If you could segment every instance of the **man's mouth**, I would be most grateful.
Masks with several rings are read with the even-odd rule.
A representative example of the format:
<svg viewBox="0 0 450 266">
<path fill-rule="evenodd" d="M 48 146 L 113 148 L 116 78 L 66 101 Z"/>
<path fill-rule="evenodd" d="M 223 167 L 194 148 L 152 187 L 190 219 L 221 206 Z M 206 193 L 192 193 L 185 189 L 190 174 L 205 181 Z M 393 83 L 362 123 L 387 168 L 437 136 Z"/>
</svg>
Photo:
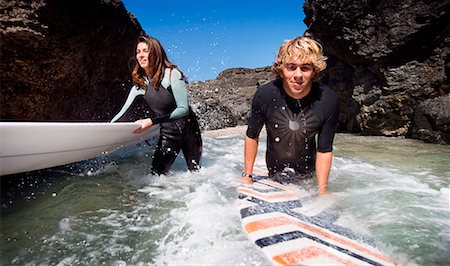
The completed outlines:
<svg viewBox="0 0 450 266">
<path fill-rule="evenodd" d="M 291 84 L 295 87 L 299 87 L 304 83 L 302 82 L 294 82 Z"/>
</svg>

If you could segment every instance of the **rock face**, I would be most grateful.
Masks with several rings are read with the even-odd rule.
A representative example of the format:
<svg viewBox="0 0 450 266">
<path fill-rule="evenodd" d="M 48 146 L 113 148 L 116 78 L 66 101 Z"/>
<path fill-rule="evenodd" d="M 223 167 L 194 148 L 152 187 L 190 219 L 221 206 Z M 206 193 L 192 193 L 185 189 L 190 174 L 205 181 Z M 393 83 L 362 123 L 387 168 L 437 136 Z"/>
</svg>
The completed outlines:
<svg viewBox="0 0 450 266">
<path fill-rule="evenodd" d="M 241 68 L 235 68 L 226 70 L 220 73 L 216 79 L 202 82 L 194 82 L 189 85 L 191 105 L 194 111 L 198 114 L 200 126 L 204 130 L 211 130 L 240 125 L 246 125 L 252 97 L 255 92 L 257 87 L 273 79 L 269 66 L 255 69 Z"/>
<path fill-rule="evenodd" d="M 339 0 L 312 1 L 306 0 L 304 6 L 306 17 L 305 22 L 311 35 L 323 44 L 325 52 L 330 57 L 328 69 L 322 81 L 338 92 L 341 98 L 342 110 L 340 118 L 341 130 L 354 132 L 359 131 L 367 135 L 402 136 L 417 138 L 434 143 L 450 143 L 450 117 L 449 84 L 448 75 L 450 71 L 450 0 L 408 0 L 404 1 L 384 0 L 367 0 L 361 1 Z"/>
<path fill-rule="evenodd" d="M 129 86 L 123 83 L 130 79 L 130 71 L 127 63 L 134 52 L 134 46 L 138 36 L 143 32 L 141 26 L 134 17 L 128 13 L 120 0 L 93 0 L 89 1 L 67 0 L 33 0 L 27 1 L 9 0 L 0 2 L 1 18 L 0 34 L 1 40 L 1 105 L 0 119 L 5 120 L 35 121 L 62 120 L 109 120 L 125 99 Z"/>
</svg>

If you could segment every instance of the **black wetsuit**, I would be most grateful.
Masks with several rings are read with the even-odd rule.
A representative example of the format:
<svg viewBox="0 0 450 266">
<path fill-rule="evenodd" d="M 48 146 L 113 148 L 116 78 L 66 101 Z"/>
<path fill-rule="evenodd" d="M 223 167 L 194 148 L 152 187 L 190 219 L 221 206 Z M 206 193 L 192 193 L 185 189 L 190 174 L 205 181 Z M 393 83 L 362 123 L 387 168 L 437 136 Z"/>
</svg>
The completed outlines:
<svg viewBox="0 0 450 266">
<path fill-rule="evenodd" d="M 339 101 L 337 95 L 327 87 L 314 82 L 310 93 L 305 97 L 299 100 L 294 99 L 287 95 L 283 88 L 281 78 L 259 87 L 253 98 L 252 109 L 248 122 L 247 136 L 254 139 L 258 137 L 263 126 L 266 125 L 267 135 L 267 141 L 266 162 L 270 176 L 276 179 L 283 179 L 283 176 L 296 177 L 310 177 L 314 174 L 316 152 L 331 152 L 334 136 L 338 123 L 338 115 Z M 315 137 L 317 133 L 317 146 Z"/>
<path fill-rule="evenodd" d="M 151 117 L 153 124 L 160 124 L 160 137 L 155 152 L 153 156 L 152 171 L 158 174 L 167 172 L 177 156 L 180 150 L 182 150 L 189 170 L 198 170 L 200 166 L 200 160 L 202 152 L 202 142 L 201 135 L 197 119 L 195 115 L 189 107 L 189 115 L 169 121 L 169 115 L 176 107 L 176 103 L 170 86 L 166 89 L 161 86 L 157 91 L 150 83 L 144 96 L 143 96 L 149 108 L 153 113 Z"/>
<path fill-rule="evenodd" d="M 180 150 L 182 150 L 189 170 L 198 170 L 200 166 L 200 160 L 202 152 L 202 143 L 201 134 L 196 116 L 189 106 L 185 80 L 180 71 L 174 68 L 166 68 L 161 84 L 156 90 L 147 78 L 147 89 L 145 90 L 135 85 L 132 87 L 126 101 L 121 109 L 114 117 L 111 121 L 113 123 L 130 114 L 132 110 L 131 106 L 138 96 L 144 100 L 148 106 L 153 125 L 160 124 L 160 137 L 153 157 L 152 172 L 158 174 L 166 173 L 176 158 Z"/>
</svg>

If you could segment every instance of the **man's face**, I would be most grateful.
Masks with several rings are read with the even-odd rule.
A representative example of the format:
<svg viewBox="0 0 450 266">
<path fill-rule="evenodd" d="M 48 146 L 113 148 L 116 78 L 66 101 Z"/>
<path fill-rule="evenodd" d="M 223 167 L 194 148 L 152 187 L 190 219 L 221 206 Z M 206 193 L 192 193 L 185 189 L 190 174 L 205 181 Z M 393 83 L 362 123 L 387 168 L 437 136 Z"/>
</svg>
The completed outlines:
<svg viewBox="0 0 450 266">
<path fill-rule="evenodd" d="M 295 99 L 300 99 L 308 95 L 312 87 L 312 83 L 314 75 L 314 66 L 310 63 L 306 63 L 300 59 L 283 64 L 281 75 L 283 82 L 283 87 L 287 94 L 291 97 Z"/>
</svg>

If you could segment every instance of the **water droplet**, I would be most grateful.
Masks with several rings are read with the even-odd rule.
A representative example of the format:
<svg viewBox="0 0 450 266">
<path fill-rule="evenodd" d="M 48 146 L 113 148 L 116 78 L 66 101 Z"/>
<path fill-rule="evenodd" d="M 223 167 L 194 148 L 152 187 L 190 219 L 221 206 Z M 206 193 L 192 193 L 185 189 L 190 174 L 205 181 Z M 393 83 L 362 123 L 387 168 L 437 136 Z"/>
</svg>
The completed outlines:
<svg viewBox="0 0 450 266">
<path fill-rule="evenodd" d="M 275 124 L 274 127 L 277 128 L 280 126 L 277 124 Z"/>
<path fill-rule="evenodd" d="M 275 137 L 275 142 L 280 142 L 280 138 L 279 137 Z"/>
</svg>

